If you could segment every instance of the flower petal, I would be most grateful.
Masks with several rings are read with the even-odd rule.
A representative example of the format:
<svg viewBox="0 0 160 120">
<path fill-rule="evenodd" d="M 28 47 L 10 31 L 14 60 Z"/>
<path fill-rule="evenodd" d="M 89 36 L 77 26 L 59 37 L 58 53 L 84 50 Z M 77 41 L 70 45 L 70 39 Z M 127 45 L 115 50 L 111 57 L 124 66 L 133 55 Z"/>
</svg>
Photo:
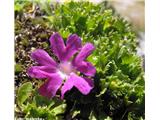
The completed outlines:
<svg viewBox="0 0 160 120">
<path fill-rule="evenodd" d="M 36 51 L 32 52 L 31 56 L 33 60 L 34 60 L 40 64 L 40 65 L 49 66 L 56 66 L 56 62 L 49 56 L 47 52 L 42 49 L 37 49 Z"/>
<path fill-rule="evenodd" d="M 46 66 L 33 66 L 29 68 L 27 72 L 29 76 L 33 77 L 34 78 L 41 78 L 39 79 L 43 78 L 46 78 L 50 76 L 52 74 L 56 72 L 56 69 L 52 67 Z"/>
<path fill-rule="evenodd" d="M 76 80 L 74 81 L 74 85 L 82 94 L 86 95 L 90 92 L 93 87 L 89 85 L 91 84 L 87 82 L 89 81 L 86 81 L 86 79 L 78 76 L 75 74 L 73 74 L 72 77 L 72 79 Z"/>
<path fill-rule="evenodd" d="M 59 34 L 60 33 L 54 33 L 50 38 L 51 49 L 55 55 L 59 58 L 60 61 L 63 61 L 64 60 L 65 46 L 64 42 L 62 38 Z"/>
<path fill-rule="evenodd" d="M 94 66 L 89 62 L 86 62 L 84 61 L 78 64 L 74 65 L 76 69 L 87 76 L 94 76 L 96 72 L 96 70 Z"/>
<path fill-rule="evenodd" d="M 86 43 L 82 48 L 81 50 L 74 60 L 74 63 L 77 64 L 81 62 L 87 58 L 93 51 L 95 48 L 93 45 L 94 44 L 88 43 Z"/>
<path fill-rule="evenodd" d="M 92 87 L 94 87 L 94 81 L 86 77 L 83 78 L 88 82 L 88 84 Z"/>
<path fill-rule="evenodd" d="M 57 91 L 60 87 L 62 83 L 62 78 L 57 74 L 55 74 L 51 76 L 39 89 L 39 93 L 43 96 L 50 98 L 54 97 L 55 96 Z"/>
<path fill-rule="evenodd" d="M 74 85 L 74 81 L 70 78 L 68 79 L 67 80 L 62 87 L 61 92 L 61 99 L 65 98 L 64 97 L 64 94 L 68 91 L 72 89 Z"/>
<path fill-rule="evenodd" d="M 79 38 L 78 35 L 74 34 L 73 34 L 69 36 L 66 43 L 66 50 L 65 59 L 68 60 L 82 47 L 81 42 L 80 36 Z"/>
<path fill-rule="evenodd" d="M 71 90 L 74 85 L 82 94 L 87 95 L 91 90 L 93 88 L 88 81 L 89 80 L 87 80 L 84 78 L 80 77 L 73 73 L 71 73 L 70 77 L 68 79 L 64 84 L 61 91 L 61 97 L 63 100 L 64 95 L 67 91 Z"/>
</svg>

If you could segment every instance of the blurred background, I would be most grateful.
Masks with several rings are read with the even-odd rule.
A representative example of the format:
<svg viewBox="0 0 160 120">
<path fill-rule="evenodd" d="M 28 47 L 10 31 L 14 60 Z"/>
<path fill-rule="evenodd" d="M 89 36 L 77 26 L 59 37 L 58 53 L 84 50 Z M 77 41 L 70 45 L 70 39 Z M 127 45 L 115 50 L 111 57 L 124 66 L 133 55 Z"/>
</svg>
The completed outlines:
<svg viewBox="0 0 160 120">
<path fill-rule="evenodd" d="M 109 2 L 114 9 L 115 7 L 116 12 L 122 16 L 126 19 L 132 24 L 133 28 L 137 34 L 137 37 L 139 41 L 139 47 L 137 52 L 138 54 L 139 55 L 144 57 L 144 51 L 145 45 L 144 47 L 145 31 L 145 1 L 143 0 L 110 0 Z M 95 1 L 97 0 L 92 0 Z"/>
</svg>

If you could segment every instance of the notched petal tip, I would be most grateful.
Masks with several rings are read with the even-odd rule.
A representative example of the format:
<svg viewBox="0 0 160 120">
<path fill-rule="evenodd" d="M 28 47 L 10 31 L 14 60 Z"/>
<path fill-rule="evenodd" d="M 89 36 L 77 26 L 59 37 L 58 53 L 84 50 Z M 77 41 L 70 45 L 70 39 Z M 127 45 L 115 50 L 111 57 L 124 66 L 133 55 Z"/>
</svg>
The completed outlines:
<svg viewBox="0 0 160 120">
<path fill-rule="evenodd" d="M 37 56 L 40 54 L 42 54 L 40 53 L 45 51 L 42 49 L 37 49 L 35 50 L 31 53 L 31 58 L 36 61 L 37 60 Z"/>
<path fill-rule="evenodd" d="M 56 73 L 56 70 L 53 68 L 51 68 L 47 66 L 33 66 L 29 68 L 28 67 L 27 73 L 30 77 L 37 78 L 41 78 L 39 79 L 43 78 L 47 78 L 52 75 Z"/>
<path fill-rule="evenodd" d="M 96 73 L 96 68 L 89 62 L 84 61 L 77 63 L 73 63 L 73 64 L 77 71 L 79 71 L 84 74 L 84 75 L 93 77 Z M 74 62 L 74 61 L 73 60 L 73 62 Z"/>
<path fill-rule="evenodd" d="M 85 75 L 93 77 L 96 73 L 96 69 L 90 62 L 86 62 L 86 67 L 84 68 L 85 70 L 84 71 L 86 72 L 83 72 Z M 82 71 L 83 71 L 83 70 L 82 69 Z"/>
<path fill-rule="evenodd" d="M 95 46 L 91 43 L 86 43 L 84 46 L 85 49 L 87 49 L 92 52 L 95 50 Z"/>
<path fill-rule="evenodd" d="M 57 38 L 57 39 L 62 36 L 57 32 L 56 32 L 52 34 L 50 38 L 50 40 Z"/>
<path fill-rule="evenodd" d="M 68 38 L 66 44 L 65 56 L 64 56 L 66 61 L 70 59 L 75 53 L 79 51 L 82 46 L 81 42 L 81 38 L 77 35 L 75 34 L 71 34 Z"/>
<path fill-rule="evenodd" d="M 74 87 L 76 87 L 81 93 L 85 95 L 89 94 L 94 85 L 93 86 L 93 82 L 89 79 L 86 79 L 79 76 L 74 73 L 71 73 L 69 78 L 68 79 L 64 84 L 61 91 L 61 99 L 65 98 L 64 97 L 64 94 L 68 91 L 72 89 Z"/>
<path fill-rule="evenodd" d="M 39 88 L 39 93 L 43 96 L 48 97 L 46 98 L 51 98 L 55 96 L 56 94 L 56 93 L 60 87 L 62 83 L 62 78 L 57 74 L 56 74 L 52 76 Z"/>
<path fill-rule="evenodd" d="M 34 51 L 31 53 L 31 58 L 37 62 L 41 65 L 51 66 L 56 67 L 57 63 L 53 60 L 45 50 L 41 49 L 38 49 Z"/>
<path fill-rule="evenodd" d="M 34 76 L 33 72 L 34 74 L 33 69 L 31 66 L 29 69 L 28 67 L 27 73 L 30 77 L 34 77 Z"/>
<path fill-rule="evenodd" d="M 90 78 L 84 77 L 84 78 L 88 83 L 91 87 L 93 90 L 94 86 L 94 81 Z"/>
<path fill-rule="evenodd" d="M 57 33 L 52 34 L 49 40 L 50 40 L 51 48 L 52 52 L 58 57 L 60 61 L 63 60 L 64 60 L 64 58 L 65 48 L 66 48 L 62 37 L 61 37 L 59 33 L 55 32 Z"/>
<path fill-rule="evenodd" d="M 86 60 L 86 59 L 95 49 L 94 45 L 91 43 L 86 43 L 82 48 L 78 55 L 76 56 L 74 60 L 75 64 L 81 63 L 82 61 Z"/>
<path fill-rule="evenodd" d="M 81 47 L 82 47 L 81 40 L 81 38 L 76 34 L 71 34 L 68 38 L 66 43 L 68 47 L 69 46 L 73 46 L 77 47 L 77 49 Z"/>
<path fill-rule="evenodd" d="M 43 73 L 43 71 L 40 71 L 40 70 L 35 67 L 37 66 L 33 66 L 29 68 L 28 67 L 27 73 L 30 77 L 35 78 L 46 78 L 46 77 Z"/>
</svg>

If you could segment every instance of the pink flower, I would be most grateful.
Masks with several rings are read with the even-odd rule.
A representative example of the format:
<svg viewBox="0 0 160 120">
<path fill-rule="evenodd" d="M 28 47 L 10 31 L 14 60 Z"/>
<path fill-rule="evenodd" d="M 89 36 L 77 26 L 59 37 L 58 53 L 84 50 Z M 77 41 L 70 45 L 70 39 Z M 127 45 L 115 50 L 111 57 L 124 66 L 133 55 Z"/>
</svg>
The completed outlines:
<svg viewBox="0 0 160 120">
<path fill-rule="evenodd" d="M 38 64 L 38 66 L 33 66 L 28 69 L 28 75 L 34 78 L 42 79 L 43 78 L 47 78 L 47 80 L 39 89 L 39 93 L 44 96 L 51 98 L 55 96 L 58 89 L 61 89 L 61 98 L 63 99 L 65 93 L 75 87 L 83 94 L 86 95 L 90 92 L 93 87 L 93 80 L 90 79 L 95 75 L 96 71 L 95 67 L 89 62 L 86 61 L 86 58 L 92 53 L 95 48 L 94 47 L 91 43 L 87 43 L 82 47 L 81 41 L 80 37 L 79 37 L 75 34 L 69 36 L 66 42 L 66 46 L 62 38 L 58 33 L 54 33 L 50 38 L 51 49 L 55 55 L 56 55 L 59 60 L 59 62 L 54 61 L 48 54 L 47 52 L 41 49 L 38 49 L 31 54 L 32 59 L 36 61 Z M 78 73 L 83 73 L 83 77 L 78 75 L 80 74 Z M 78 53 L 77 56 L 73 56 L 77 53 Z"/>
</svg>

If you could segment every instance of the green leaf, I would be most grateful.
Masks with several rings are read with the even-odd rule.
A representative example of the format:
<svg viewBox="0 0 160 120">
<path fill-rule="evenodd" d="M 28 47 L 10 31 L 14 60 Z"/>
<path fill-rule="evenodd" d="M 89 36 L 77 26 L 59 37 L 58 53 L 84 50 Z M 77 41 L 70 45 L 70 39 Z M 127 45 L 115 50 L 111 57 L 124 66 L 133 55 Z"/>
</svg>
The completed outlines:
<svg viewBox="0 0 160 120">
<path fill-rule="evenodd" d="M 20 11 L 21 11 L 23 7 L 21 6 L 23 5 L 17 4 L 14 6 L 14 10 L 19 12 Z"/>
<path fill-rule="evenodd" d="M 52 100 L 47 98 L 46 97 L 39 95 L 39 93 L 37 92 L 35 94 L 34 98 L 33 99 L 34 99 L 34 101 L 36 103 L 37 106 L 49 106 L 51 104 L 51 106 L 55 104 L 55 101 Z M 52 103 L 52 104 L 51 104 Z"/>
<path fill-rule="evenodd" d="M 20 87 L 18 90 L 17 98 L 19 106 L 20 105 L 21 106 L 27 99 L 27 97 L 28 99 L 31 94 L 32 90 L 32 83 L 30 82 L 26 82 L 28 83 L 25 83 L 21 86 Z"/>
<path fill-rule="evenodd" d="M 94 112 L 92 111 L 89 117 L 90 120 L 97 120 L 95 114 L 94 116 Z"/>
<path fill-rule="evenodd" d="M 106 92 L 107 88 L 105 88 L 99 93 L 101 94 L 96 95 L 96 97 L 100 97 L 102 95 Z"/>
<path fill-rule="evenodd" d="M 55 115 L 61 114 L 65 112 L 66 106 L 66 104 L 62 104 L 58 106 L 53 109 L 52 112 L 54 112 Z"/>
<path fill-rule="evenodd" d="M 79 114 L 80 114 L 80 110 L 75 110 L 74 112 L 73 110 L 72 118 L 73 118 Z"/>
<path fill-rule="evenodd" d="M 15 67 L 15 73 L 19 73 L 23 71 L 22 65 L 20 64 L 16 64 Z"/>
<path fill-rule="evenodd" d="M 27 104 L 27 105 L 24 111 L 25 111 L 26 115 L 25 118 L 41 118 L 49 120 L 53 120 L 53 119 L 57 120 L 55 115 L 52 113 L 51 112 L 46 106 L 44 107 L 37 106 L 33 103 L 29 104 Z"/>
</svg>

